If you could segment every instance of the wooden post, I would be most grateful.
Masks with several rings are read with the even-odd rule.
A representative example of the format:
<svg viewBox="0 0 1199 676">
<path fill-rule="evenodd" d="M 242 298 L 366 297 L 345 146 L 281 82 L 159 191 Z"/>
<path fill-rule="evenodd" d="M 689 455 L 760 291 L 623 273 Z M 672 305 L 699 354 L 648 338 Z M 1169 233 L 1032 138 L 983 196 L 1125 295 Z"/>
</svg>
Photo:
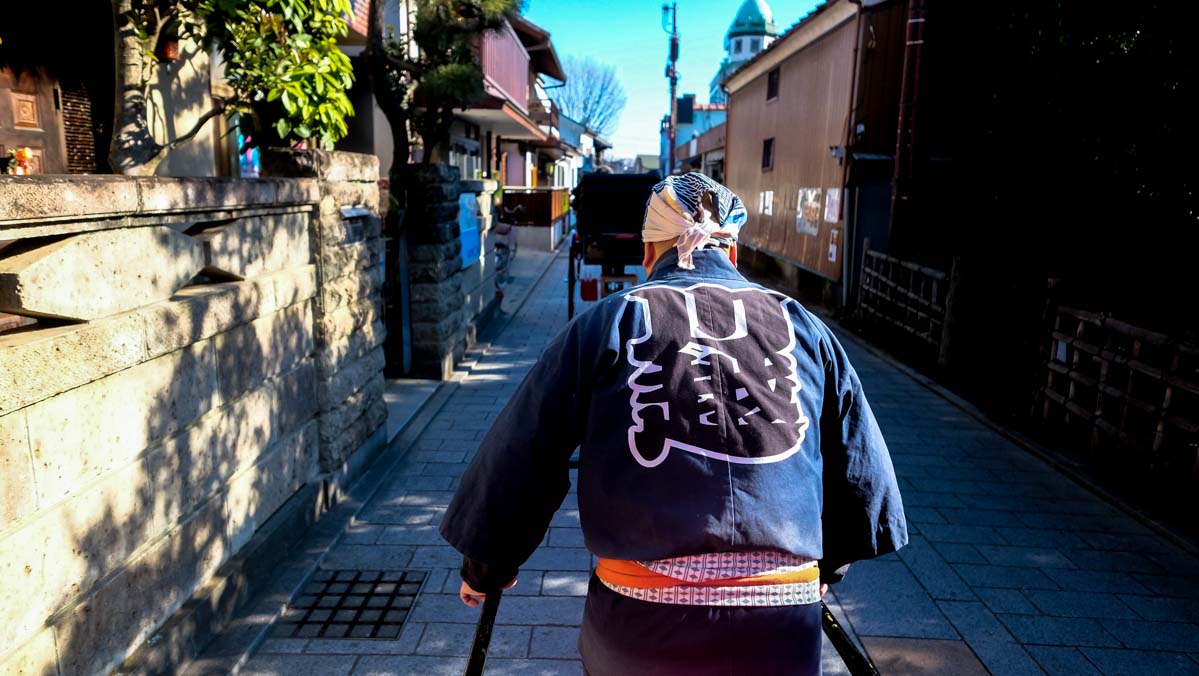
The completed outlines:
<svg viewBox="0 0 1199 676">
<path fill-rule="evenodd" d="M 861 266 L 859 272 L 857 305 L 853 316 L 861 318 L 862 308 L 863 290 L 866 283 L 866 277 L 865 270 L 869 256 L 871 240 L 867 236 L 863 241 L 863 246 Z"/>
<path fill-rule="evenodd" d="M 938 358 L 939 366 L 944 367 L 948 363 L 954 319 L 953 315 L 955 307 L 957 292 L 960 279 L 960 257 L 954 257 L 951 268 L 945 303 L 945 313 L 942 325 L 942 333 Z"/>
</svg>

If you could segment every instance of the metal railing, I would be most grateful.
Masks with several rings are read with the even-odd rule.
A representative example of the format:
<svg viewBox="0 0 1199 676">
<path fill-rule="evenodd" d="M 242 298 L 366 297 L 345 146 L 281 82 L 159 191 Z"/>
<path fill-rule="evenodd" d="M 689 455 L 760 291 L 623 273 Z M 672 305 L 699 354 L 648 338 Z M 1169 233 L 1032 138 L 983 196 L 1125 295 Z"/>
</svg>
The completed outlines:
<svg viewBox="0 0 1199 676">
<path fill-rule="evenodd" d="M 522 207 L 515 216 L 505 217 L 506 221 L 517 225 L 546 227 L 553 226 L 568 215 L 570 206 L 570 190 L 565 187 L 520 187 L 508 186 L 503 189 L 502 205 L 505 210 L 514 210 L 518 207 Z"/>
</svg>

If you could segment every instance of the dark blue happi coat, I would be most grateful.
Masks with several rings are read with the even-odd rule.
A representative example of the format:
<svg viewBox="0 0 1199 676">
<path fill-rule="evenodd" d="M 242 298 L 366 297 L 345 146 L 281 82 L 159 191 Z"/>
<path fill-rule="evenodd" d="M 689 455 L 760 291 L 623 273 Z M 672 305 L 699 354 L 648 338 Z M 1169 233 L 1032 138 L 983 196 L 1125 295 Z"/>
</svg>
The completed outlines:
<svg viewBox="0 0 1199 676">
<path fill-rule="evenodd" d="M 792 299 L 745 280 L 719 249 L 695 251 L 695 270 L 680 270 L 673 249 L 660 259 L 647 283 L 606 298 L 573 321 L 547 348 L 486 436 L 464 476 L 440 528 L 445 539 L 468 558 L 494 567 L 517 568 L 534 552 L 569 488 L 568 461 L 576 446 L 580 449 L 578 501 L 586 547 L 602 558 L 649 560 L 723 551 L 777 550 L 818 559 L 823 572 L 897 550 L 907 542 L 906 524 L 891 459 L 854 370 L 830 329 Z"/>
</svg>

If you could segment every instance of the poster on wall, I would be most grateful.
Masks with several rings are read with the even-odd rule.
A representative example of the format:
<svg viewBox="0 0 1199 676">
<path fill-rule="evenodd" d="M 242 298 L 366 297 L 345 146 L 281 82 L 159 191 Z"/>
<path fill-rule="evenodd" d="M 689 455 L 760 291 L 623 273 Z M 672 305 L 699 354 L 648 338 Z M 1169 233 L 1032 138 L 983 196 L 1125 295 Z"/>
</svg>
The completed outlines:
<svg viewBox="0 0 1199 676">
<path fill-rule="evenodd" d="M 759 212 L 764 215 L 772 215 L 773 209 L 773 191 L 766 191 L 759 194 Z"/>
<path fill-rule="evenodd" d="M 827 188 L 824 213 L 824 221 L 830 223 L 836 223 L 840 222 L 841 206 L 841 188 Z"/>
<path fill-rule="evenodd" d="M 821 212 L 821 198 L 822 190 L 818 188 L 799 188 L 796 220 L 796 231 L 802 234 L 816 236 L 819 232 L 819 223 Z"/>
</svg>

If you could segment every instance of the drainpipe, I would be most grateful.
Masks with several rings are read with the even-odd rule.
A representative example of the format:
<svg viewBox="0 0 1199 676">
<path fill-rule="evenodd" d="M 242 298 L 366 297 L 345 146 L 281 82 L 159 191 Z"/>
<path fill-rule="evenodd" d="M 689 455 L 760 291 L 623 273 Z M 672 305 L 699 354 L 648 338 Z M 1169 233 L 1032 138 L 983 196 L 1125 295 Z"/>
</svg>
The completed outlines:
<svg viewBox="0 0 1199 676">
<path fill-rule="evenodd" d="M 915 128 L 919 89 L 924 28 L 925 24 L 925 0 L 908 0 L 908 17 L 901 86 L 891 210 L 889 228 L 893 232 L 896 225 L 897 217 L 905 214 L 909 194 L 908 185 L 913 173 L 916 137 Z"/>
<path fill-rule="evenodd" d="M 856 111 L 856 79 L 860 67 L 859 56 L 863 8 L 861 0 L 848 0 L 858 6 L 855 27 L 855 40 L 852 54 L 849 96 L 843 141 L 842 173 L 840 182 L 841 196 L 843 241 L 841 286 L 842 310 L 848 307 L 850 276 L 850 263 L 853 253 L 853 237 L 850 229 L 847 187 L 849 167 L 852 157 L 850 146 L 851 135 Z M 855 210 L 855 227 L 856 225 L 856 208 Z"/>
</svg>

